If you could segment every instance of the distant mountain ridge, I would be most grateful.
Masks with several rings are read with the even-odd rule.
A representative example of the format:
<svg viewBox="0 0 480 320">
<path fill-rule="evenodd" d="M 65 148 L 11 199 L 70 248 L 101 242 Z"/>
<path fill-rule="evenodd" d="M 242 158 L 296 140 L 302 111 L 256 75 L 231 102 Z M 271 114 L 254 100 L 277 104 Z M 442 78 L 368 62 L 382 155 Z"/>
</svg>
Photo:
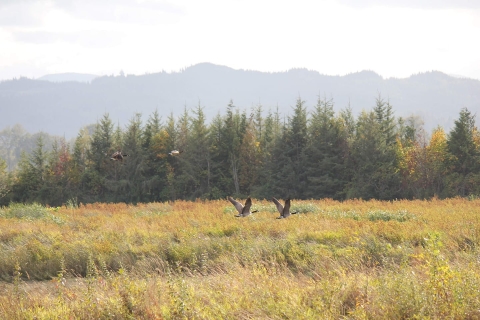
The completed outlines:
<svg viewBox="0 0 480 320">
<path fill-rule="evenodd" d="M 466 107 L 474 113 L 480 110 L 480 81 L 453 77 L 437 71 L 416 74 L 404 79 L 389 78 L 385 79 L 372 71 L 363 71 L 341 76 L 329 76 L 305 69 L 292 69 L 288 71 L 270 73 L 246 70 L 238 70 L 208 63 L 201 63 L 173 73 L 160 72 L 138 76 L 128 75 L 96 77 L 89 82 L 70 81 L 66 82 L 55 82 L 22 78 L 0 82 L 0 130 L 18 123 L 31 133 L 41 131 L 70 138 L 77 135 L 81 127 L 94 123 L 107 112 L 115 124 L 126 127 L 136 112 L 142 113 L 144 120 L 157 109 L 164 120 L 170 114 L 179 115 L 185 108 L 191 109 L 201 105 L 209 121 L 219 113 L 223 115 L 231 99 L 236 107 L 248 111 L 260 103 L 265 111 L 278 109 L 284 117 L 290 115 L 298 97 L 305 101 L 309 111 L 313 110 L 319 96 L 333 99 L 336 112 L 350 105 L 355 117 L 362 110 L 371 110 L 375 104 L 375 99 L 380 95 L 392 105 L 396 116 L 417 115 L 424 119 L 427 131 L 439 125 L 449 131 L 461 108 Z"/>
<path fill-rule="evenodd" d="M 75 73 L 59 73 L 57 74 L 50 74 L 37 78 L 37 80 L 43 80 L 53 82 L 67 82 L 71 81 L 82 82 L 90 82 L 99 76 L 91 74 Z"/>
</svg>

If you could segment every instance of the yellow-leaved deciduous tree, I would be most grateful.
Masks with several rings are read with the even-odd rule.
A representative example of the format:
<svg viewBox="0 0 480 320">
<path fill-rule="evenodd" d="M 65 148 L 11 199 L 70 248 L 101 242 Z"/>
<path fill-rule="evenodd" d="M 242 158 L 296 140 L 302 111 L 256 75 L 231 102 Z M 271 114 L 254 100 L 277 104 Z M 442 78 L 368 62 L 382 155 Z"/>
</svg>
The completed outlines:
<svg viewBox="0 0 480 320">
<path fill-rule="evenodd" d="M 169 133 L 165 129 L 161 129 L 158 133 L 153 136 L 152 141 L 151 147 L 154 152 L 156 153 L 156 157 L 160 159 L 165 159 L 169 156 L 168 155 L 171 150 L 169 141 L 170 137 Z"/>
<path fill-rule="evenodd" d="M 480 130 L 479 132 L 478 128 L 474 127 L 472 134 L 473 136 L 473 142 L 475 146 L 477 151 L 480 152 Z"/>
<path fill-rule="evenodd" d="M 418 156 L 421 151 L 417 143 L 413 142 L 407 143 L 402 143 L 402 140 L 397 136 L 395 147 L 396 156 L 397 160 L 397 166 L 396 171 L 400 174 L 401 184 L 403 194 L 408 194 L 412 192 L 411 188 L 420 178 L 419 176 L 420 172 L 418 169 Z"/>
<path fill-rule="evenodd" d="M 428 147 L 426 145 L 427 173 L 427 186 L 429 190 L 431 190 L 432 195 L 437 195 L 441 196 L 443 192 L 444 180 L 445 175 L 449 172 L 447 164 L 450 156 L 448 152 L 447 141 L 447 137 L 445 131 L 440 126 L 433 131 Z"/>
<path fill-rule="evenodd" d="M 410 198 L 429 198 L 433 196 L 444 196 L 444 180 L 445 176 L 448 172 L 448 160 L 450 156 L 447 147 L 447 137 L 443 129 L 439 127 L 434 130 L 427 145 L 425 140 L 422 144 L 420 138 L 415 141 L 403 141 L 397 137 L 396 149 L 397 163 L 397 170 L 400 174 L 402 183 L 402 190 L 404 195 Z"/>
<path fill-rule="evenodd" d="M 414 198 L 421 199 L 428 198 L 434 195 L 434 193 L 431 188 L 431 171 L 427 154 L 429 146 L 426 144 L 424 135 L 422 133 L 416 141 L 408 141 L 402 143 L 401 139 L 397 138 L 397 142 L 395 147 L 397 159 L 397 171 L 400 175 L 401 179 L 402 194 L 408 198 Z"/>
</svg>

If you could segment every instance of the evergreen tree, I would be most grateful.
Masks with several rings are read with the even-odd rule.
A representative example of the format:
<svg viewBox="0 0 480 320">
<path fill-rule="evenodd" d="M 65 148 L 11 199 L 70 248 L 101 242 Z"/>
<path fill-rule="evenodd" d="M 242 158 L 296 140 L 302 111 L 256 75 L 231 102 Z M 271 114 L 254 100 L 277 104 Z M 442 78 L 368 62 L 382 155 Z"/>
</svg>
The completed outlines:
<svg viewBox="0 0 480 320">
<path fill-rule="evenodd" d="M 224 179 L 223 184 L 226 190 L 229 195 L 240 195 L 240 184 L 239 175 L 240 165 L 239 160 L 240 148 L 246 126 L 246 113 L 240 114 L 238 109 L 234 106 L 232 101 L 230 101 L 224 121 L 223 127 L 221 133 L 222 138 L 219 145 L 221 152 L 218 156 L 222 161 L 223 165 L 219 168 L 222 172 Z"/>
<path fill-rule="evenodd" d="M 113 130 L 112 143 L 112 151 L 122 151 L 123 143 L 124 145 L 123 138 L 123 132 L 119 124 L 117 124 L 117 125 L 114 131 Z"/>
<path fill-rule="evenodd" d="M 34 194 L 37 188 L 37 183 L 35 174 L 34 169 L 29 159 L 28 155 L 23 151 L 18 162 L 18 168 L 15 175 L 16 176 L 15 183 L 12 187 L 12 198 L 11 198 L 13 202 L 21 202 L 25 203 L 30 202 L 34 200 Z"/>
<path fill-rule="evenodd" d="M 145 180 L 146 162 L 144 157 L 143 142 L 144 141 L 141 114 L 137 113 L 130 121 L 124 136 L 123 152 L 129 155 L 121 162 L 116 161 L 114 164 L 116 171 L 116 176 L 114 180 L 114 187 L 109 188 L 115 191 L 114 199 L 123 198 L 125 202 L 131 202 L 136 203 L 145 200 L 143 196 L 143 185 Z"/>
<path fill-rule="evenodd" d="M 457 194 L 461 196 L 465 196 L 471 194 L 477 189 L 475 185 L 480 181 L 479 177 L 480 163 L 480 148 L 475 144 L 477 132 L 475 125 L 475 116 L 468 109 L 464 108 L 460 112 L 459 118 L 454 123 L 454 127 L 448 136 L 447 145 L 449 153 L 452 155 L 450 162 L 452 173 L 449 177 L 449 185 L 452 195 Z"/>
<path fill-rule="evenodd" d="M 7 200 L 7 196 L 9 193 L 11 189 L 11 181 L 10 175 L 7 171 L 7 165 L 6 161 L 2 158 L 0 158 L 0 206 L 4 206 L 8 204 Z"/>
<path fill-rule="evenodd" d="M 219 113 L 212 121 L 209 131 L 209 150 L 211 162 L 211 180 L 210 199 L 219 199 L 226 198 L 229 194 L 228 190 L 229 180 L 228 178 L 229 174 L 228 170 L 225 170 L 228 159 L 228 155 L 223 148 L 223 126 L 224 120 Z"/>
<path fill-rule="evenodd" d="M 172 113 L 168 119 L 167 126 L 165 130 L 166 135 L 164 135 L 165 141 L 165 145 L 167 153 L 158 153 L 156 157 L 161 157 L 165 155 L 167 161 L 165 164 L 165 174 L 167 179 L 168 188 L 167 188 L 161 192 L 165 195 L 169 194 L 169 199 L 173 200 L 177 199 L 177 184 L 176 182 L 177 180 L 175 176 L 180 173 L 179 168 L 180 170 L 179 160 L 174 157 L 167 157 L 169 151 L 176 149 L 181 151 L 185 151 L 185 143 L 183 138 L 180 140 L 178 137 L 177 124 L 174 118 Z M 181 132 L 182 136 L 188 135 L 188 114 L 185 109 L 183 117 L 182 131 Z"/>
<path fill-rule="evenodd" d="M 271 197 L 282 198 L 294 198 L 293 186 L 291 184 L 294 179 L 295 174 L 291 159 L 285 150 L 289 143 L 288 128 L 284 126 L 279 135 L 275 140 L 271 154 L 271 161 L 264 166 L 264 170 L 269 176 L 265 182 L 263 191 L 265 195 L 265 198 L 271 199 Z"/>
<path fill-rule="evenodd" d="M 14 194 L 13 201 L 20 202 L 38 202 L 43 204 L 47 203 L 46 199 L 48 195 L 46 186 L 47 168 L 47 155 L 44 148 L 43 136 L 39 135 L 37 139 L 37 144 L 32 154 L 28 157 L 24 152 L 19 163 L 19 168 L 17 176 L 17 182 L 14 187 Z"/>
<path fill-rule="evenodd" d="M 385 124 L 379 118 L 377 111 L 367 112 L 363 111 L 360 115 L 357 122 L 356 132 L 356 136 L 352 146 L 352 155 L 353 175 L 352 180 L 347 189 L 347 198 L 358 198 L 369 199 L 373 198 L 385 200 L 394 198 L 398 196 L 399 188 L 399 181 L 395 163 L 395 149 L 388 145 L 389 137 L 384 135 L 385 131 Z"/>
<path fill-rule="evenodd" d="M 91 139 L 90 147 L 88 151 L 88 169 L 84 172 L 82 184 L 83 182 L 85 189 L 84 195 L 87 202 L 104 201 L 108 201 L 105 186 L 105 179 L 112 180 L 115 178 L 115 173 L 116 167 L 112 166 L 110 158 L 111 154 L 115 151 L 113 144 L 113 125 L 108 114 L 104 114 L 101 120 L 95 126 Z"/>
<path fill-rule="evenodd" d="M 264 121 L 262 113 L 263 113 L 263 108 L 261 104 L 258 104 L 253 110 L 254 114 L 253 121 L 256 137 L 255 137 L 257 141 L 262 142 L 263 142 L 264 138 Z M 249 124 L 246 125 L 250 125 L 250 122 Z"/>
<path fill-rule="evenodd" d="M 314 112 L 313 112 L 309 128 L 309 140 L 306 152 L 307 157 L 305 169 L 306 168 L 308 187 L 304 195 L 309 198 L 330 198 L 339 199 L 343 198 L 343 190 L 346 184 L 345 177 L 345 161 L 344 157 L 346 146 L 346 136 L 342 130 L 342 121 L 336 118 L 333 109 L 333 101 L 319 98 Z"/>
<path fill-rule="evenodd" d="M 160 117 L 157 110 L 155 110 L 152 115 L 149 116 L 143 134 L 142 148 L 144 156 L 144 182 L 142 186 L 142 193 L 145 201 L 161 201 L 160 192 L 164 186 L 165 174 L 162 174 L 162 167 L 164 170 L 166 158 L 168 153 L 167 150 L 163 150 L 163 157 L 159 157 L 158 153 L 155 149 L 155 137 L 163 130 Z M 169 198 L 166 196 L 165 200 Z"/>
<path fill-rule="evenodd" d="M 243 194 L 250 196 L 259 178 L 259 171 L 261 167 L 260 148 L 260 143 L 256 138 L 260 136 L 257 132 L 256 128 L 260 128 L 256 124 L 252 118 L 247 125 L 240 147 L 239 158 L 240 171 L 239 169 L 239 181 L 242 195 Z"/>
<path fill-rule="evenodd" d="M 273 191 L 279 193 L 281 197 L 300 198 L 304 198 L 307 181 L 307 174 L 305 168 L 305 161 L 306 157 L 305 150 L 307 143 L 307 115 L 305 102 L 298 97 L 294 111 L 294 115 L 289 120 L 281 139 L 277 140 L 273 153 L 274 162 L 272 173 L 275 173 L 272 182 Z"/>
<path fill-rule="evenodd" d="M 155 155 L 154 176 L 150 177 L 147 177 L 146 188 L 152 199 L 163 201 L 176 199 L 175 168 L 177 159 L 168 155 L 175 148 L 176 126 L 175 119 L 171 113 L 167 120 L 166 126 L 163 128 L 156 134 L 152 137 L 151 153 Z"/>
<path fill-rule="evenodd" d="M 480 134 L 475 126 L 475 116 L 463 108 L 448 137 L 442 128 L 436 128 L 428 139 L 418 118 L 412 117 L 395 119 L 391 104 L 378 96 L 371 112 L 363 111 L 356 120 L 349 107 L 335 114 L 332 100 L 319 99 L 309 119 L 305 102 L 298 98 L 291 117 L 286 118 L 270 110 L 264 119 L 262 105 L 254 107 L 249 117 L 230 102 L 225 114 L 218 114 L 208 125 L 201 105 L 190 113 L 187 109 L 177 119 L 170 115 L 163 126 L 156 110 L 143 126 L 140 114 L 135 114 L 124 131 L 117 125 L 115 129 L 107 113 L 96 124 L 82 128 L 74 142 L 72 152 L 64 139 L 53 140 L 49 135 L 21 133 L 12 137 L 4 130 L 0 132 L 0 152 L 7 161 L 0 159 L 0 206 L 11 202 L 39 202 L 51 205 L 60 205 L 75 197 L 75 201 L 87 203 L 107 201 L 140 202 L 203 198 L 217 199 L 229 196 L 252 196 L 258 198 L 352 198 L 377 199 L 446 197 L 480 195 Z M 109 160 L 114 150 L 129 154 L 122 162 Z M 12 146 L 12 141 L 25 147 L 26 152 L 20 156 Z M 178 156 L 168 155 L 174 149 L 182 151 Z M 19 158 L 18 169 L 13 168 Z"/>
<path fill-rule="evenodd" d="M 189 187 L 192 182 L 192 178 L 189 174 L 192 170 L 188 161 L 184 160 L 183 154 L 190 154 L 189 145 L 189 141 L 191 132 L 190 121 L 191 120 L 189 112 L 185 106 L 183 114 L 180 117 L 178 121 L 175 136 L 175 149 L 183 152 L 182 157 L 171 157 L 170 162 L 172 169 L 171 176 L 175 178 L 171 181 L 175 190 L 173 192 L 178 198 L 185 199 L 189 192 Z"/>
<path fill-rule="evenodd" d="M 180 197 L 188 199 L 204 198 L 209 197 L 210 189 L 210 185 L 211 173 L 209 148 L 210 146 L 208 132 L 208 128 L 205 122 L 205 116 L 200 105 L 193 111 L 194 117 L 189 118 L 188 133 L 189 138 L 186 142 L 185 151 L 172 159 L 178 163 L 181 170 L 176 179 L 177 183 L 177 192 Z"/>
<path fill-rule="evenodd" d="M 190 116 L 188 111 L 186 107 L 185 107 L 184 111 L 180 118 L 179 117 L 178 123 L 177 132 L 175 137 L 176 149 L 185 151 L 187 149 L 190 132 Z"/>
<path fill-rule="evenodd" d="M 105 172 L 108 167 L 110 167 L 110 156 L 114 151 L 122 145 L 113 146 L 113 125 L 108 113 L 104 115 L 101 120 L 96 125 L 91 139 L 91 143 L 88 155 L 89 160 L 92 168 L 99 172 Z"/>
<path fill-rule="evenodd" d="M 161 129 L 161 118 L 159 115 L 158 110 L 155 110 L 149 117 L 145 126 L 143 134 L 143 142 L 142 144 L 145 151 L 151 146 L 151 141 L 154 135 L 158 133 Z"/>
<path fill-rule="evenodd" d="M 82 181 L 87 168 L 89 150 L 90 146 L 90 138 L 87 127 L 83 127 L 80 131 L 75 140 L 73 149 L 71 169 L 69 176 L 71 184 L 72 194 L 74 194 L 77 200 L 81 202 L 85 201 L 84 198 L 84 187 Z"/>
<path fill-rule="evenodd" d="M 348 189 L 348 184 L 352 181 L 354 174 L 354 160 L 352 156 L 353 144 L 355 140 L 356 130 L 357 124 L 352 112 L 350 105 L 345 108 L 340 110 L 338 120 L 341 128 L 342 134 L 345 140 L 344 142 L 345 144 L 342 149 L 343 151 L 343 159 L 345 171 L 343 173 L 344 179 L 346 183 L 343 192 L 343 198 L 347 198 L 346 192 Z"/>
<path fill-rule="evenodd" d="M 273 175 L 272 171 L 273 167 L 273 161 L 272 154 L 275 146 L 275 142 L 278 138 L 280 123 L 278 110 L 278 106 L 275 116 L 270 109 L 267 116 L 263 122 L 264 124 L 262 129 L 263 133 L 259 142 L 260 154 L 258 178 L 259 183 L 252 186 L 251 195 L 258 198 L 269 198 L 273 195 L 271 191 L 273 180 Z"/>
<path fill-rule="evenodd" d="M 341 110 L 340 111 L 339 116 L 340 122 L 341 120 L 343 130 L 346 137 L 350 144 L 354 140 L 355 136 L 356 122 L 353 115 L 352 110 L 350 106 L 347 106 L 347 107 Z"/>
<path fill-rule="evenodd" d="M 376 116 L 376 120 L 380 127 L 380 132 L 381 142 L 379 151 L 381 155 L 377 164 L 377 169 L 378 179 L 377 189 L 379 192 L 378 198 L 382 199 L 392 199 L 399 196 L 399 176 L 396 170 L 396 156 L 395 147 L 397 136 L 397 130 L 393 113 L 393 108 L 388 101 L 386 102 L 379 96 L 376 100 L 376 105 L 373 110 Z"/>
<path fill-rule="evenodd" d="M 376 105 L 373 110 L 375 114 L 377 123 L 380 125 L 380 131 L 382 135 L 381 136 L 384 141 L 384 146 L 392 146 L 396 141 L 395 123 L 395 119 L 393 115 L 393 109 L 389 102 L 385 102 L 380 95 L 376 99 Z"/>
</svg>

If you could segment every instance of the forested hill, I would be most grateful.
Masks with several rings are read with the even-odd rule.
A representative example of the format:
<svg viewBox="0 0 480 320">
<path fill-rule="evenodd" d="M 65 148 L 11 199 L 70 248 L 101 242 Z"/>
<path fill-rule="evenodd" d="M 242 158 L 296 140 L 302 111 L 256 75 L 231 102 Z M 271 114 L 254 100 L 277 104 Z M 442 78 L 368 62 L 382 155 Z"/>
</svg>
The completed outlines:
<svg viewBox="0 0 480 320">
<path fill-rule="evenodd" d="M 480 110 L 480 80 L 455 78 L 439 72 L 422 73 L 405 79 L 384 79 L 372 71 L 364 71 L 343 76 L 328 76 L 304 69 L 295 69 L 284 72 L 272 73 L 231 69 L 227 67 L 204 63 L 189 67 L 182 71 L 170 73 L 163 72 L 139 76 L 125 75 L 100 77 L 86 83 L 78 82 L 53 82 L 23 78 L 0 82 L 0 130 L 20 123 L 28 132 L 44 131 L 52 135 L 60 135 L 69 138 L 75 137 L 83 126 L 97 122 L 107 112 L 114 123 L 124 127 L 137 111 L 145 117 L 157 110 L 164 120 L 171 112 L 177 117 L 185 108 L 192 109 L 201 104 L 208 120 L 223 112 L 231 100 L 235 106 L 248 110 L 260 103 L 265 111 L 278 108 L 281 115 L 290 115 L 298 97 L 305 101 L 309 110 L 313 109 L 319 96 L 333 99 L 336 111 L 350 106 L 355 115 L 364 109 L 369 110 L 375 105 L 375 99 L 380 95 L 389 101 L 398 116 L 418 115 L 424 120 L 427 131 L 439 125 L 446 130 L 450 129 L 461 108 L 467 108 L 473 111 Z"/>
<path fill-rule="evenodd" d="M 66 82 L 70 81 L 83 82 L 90 82 L 94 79 L 98 77 L 98 76 L 92 74 L 72 73 L 58 73 L 60 74 L 55 74 L 45 75 L 37 79 L 39 80 L 43 80 L 53 82 Z"/>
</svg>

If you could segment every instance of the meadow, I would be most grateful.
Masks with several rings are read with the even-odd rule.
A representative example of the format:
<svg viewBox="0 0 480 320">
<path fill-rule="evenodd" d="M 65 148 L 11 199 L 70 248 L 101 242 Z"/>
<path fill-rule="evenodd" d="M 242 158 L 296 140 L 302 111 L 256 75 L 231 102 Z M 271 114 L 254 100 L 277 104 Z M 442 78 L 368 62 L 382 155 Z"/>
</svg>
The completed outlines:
<svg viewBox="0 0 480 320">
<path fill-rule="evenodd" d="M 286 219 L 274 219 L 280 215 L 271 201 L 254 200 L 252 208 L 260 211 L 244 218 L 235 218 L 236 210 L 227 200 L 138 204 L 134 205 L 101 203 L 78 205 L 73 199 L 66 206 L 51 208 L 35 204 L 14 204 L 0 208 L 0 319 L 480 319 L 480 198 L 406 201 L 373 201 L 353 200 L 340 202 L 331 200 L 292 201 L 292 209 L 300 212 Z"/>
</svg>

